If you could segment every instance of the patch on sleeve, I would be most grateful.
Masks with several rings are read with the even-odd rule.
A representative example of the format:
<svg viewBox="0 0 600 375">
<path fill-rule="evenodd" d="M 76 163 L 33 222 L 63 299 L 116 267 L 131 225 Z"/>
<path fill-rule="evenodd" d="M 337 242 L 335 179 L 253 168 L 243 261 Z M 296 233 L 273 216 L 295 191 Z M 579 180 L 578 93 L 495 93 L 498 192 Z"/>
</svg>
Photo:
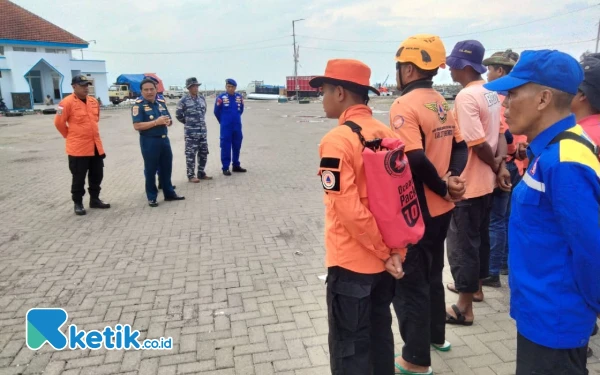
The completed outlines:
<svg viewBox="0 0 600 375">
<path fill-rule="evenodd" d="M 321 180 L 323 187 L 326 191 L 340 192 L 340 172 L 327 170 L 323 170 L 321 173 Z"/>
<path fill-rule="evenodd" d="M 396 129 L 396 130 L 401 128 L 405 121 L 404 117 L 400 115 L 396 115 L 393 119 L 392 122 L 393 128 Z"/>
<path fill-rule="evenodd" d="M 138 116 L 139 112 L 139 106 L 136 105 L 132 107 L 132 115 L 134 116 Z"/>
<path fill-rule="evenodd" d="M 220 106 L 222 104 L 223 100 L 219 97 L 217 100 L 217 105 Z"/>
<path fill-rule="evenodd" d="M 323 157 L 321 160 L 320 164 L 320 168 L 335 169 L 339 169 L 341 161 L 339 158 Z"/>
<path fill-rule="evenodd" d="M 63 109 L 64 109 L 63 107 L 59 105 L 57 108 L 57 115 L 62 115 Z"/>
</svg>

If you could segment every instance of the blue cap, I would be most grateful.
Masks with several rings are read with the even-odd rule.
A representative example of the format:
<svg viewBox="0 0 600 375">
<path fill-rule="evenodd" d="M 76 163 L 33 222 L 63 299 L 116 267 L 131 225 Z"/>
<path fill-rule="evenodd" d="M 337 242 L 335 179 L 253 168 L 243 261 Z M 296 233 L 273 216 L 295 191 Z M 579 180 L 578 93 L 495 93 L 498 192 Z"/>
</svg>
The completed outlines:
<svg viewBox="0 0 600 375">
<path fill-rule="evenodd" d="M 485 73 L 488 69 L 483 65 L 483 61 L 485 53 L 485 49 L 479 41 L 473 40 L 464 40 L 466 41 L 461 41 L 456 44 L 451 53 L 446 59 L 446 65 L 455 70 L 461 70 L 470 65 L 475 71 L 481 74 Z"/>
<path fill-rule="evenodd" d="M 523 52 L 518 62 L 509 74 L 484 85 L 485 88 L 491 91 L 496 91 L 505 92 L 511 90 L 529 83 L 534 83 L 574 95 L 576 95 L 579 87 L 584 78 L 584 73 L 582 67 L 576 59 L 565 53 L 554 50 L 545 50 L 533 51 L 529 50 Z"/>
<path fill-rule="evenodd" d="M 226 80 L 226 84 L 229 84 L 234 86 L 237 87 L 237 84 L 235 80 L 230 78 L 229 78 L 227 79 Z"/>
</svg>

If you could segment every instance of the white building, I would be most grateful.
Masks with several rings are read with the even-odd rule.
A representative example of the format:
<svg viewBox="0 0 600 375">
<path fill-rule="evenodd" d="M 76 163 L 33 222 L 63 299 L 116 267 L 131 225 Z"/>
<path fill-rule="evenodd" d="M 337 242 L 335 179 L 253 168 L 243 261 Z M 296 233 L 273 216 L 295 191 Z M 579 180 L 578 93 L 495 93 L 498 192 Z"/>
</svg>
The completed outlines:
<svg viewBox="0 0 600 375">
<path fill-rule="evenodd" d="M 7 0 L 0 0 L 0 95 L 9 109 L 24 109 L 43 108 L 45 98 L 49 95 L 56 105 L 63 98 L 72 93 L 71 80 L 74 75 L 84 74 L 94 83 L 90 90 L 90 95 L 100 98 L 103 104 L 108 104 L 108 86 L 105 60 L 83 60 L 73 59 L 72 50 L 78 51 L 88 47 L 87 42 L 34 14 Z"/>
</svg>

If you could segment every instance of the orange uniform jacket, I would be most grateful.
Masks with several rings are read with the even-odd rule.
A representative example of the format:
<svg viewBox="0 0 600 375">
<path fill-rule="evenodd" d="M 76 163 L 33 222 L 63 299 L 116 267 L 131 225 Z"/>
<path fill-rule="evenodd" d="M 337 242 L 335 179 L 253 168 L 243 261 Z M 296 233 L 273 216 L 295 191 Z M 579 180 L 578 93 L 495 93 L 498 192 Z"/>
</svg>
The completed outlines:
<svg viewBox="0 0 600 375">
<path fill-rule="evenodd" d="M 406 145 L 405 151 L 423 150 L 426 156 L 434 166 L 441 179 L 448 171 L 452 155 L 453 139 L 458 143 L 462 142 L 463 138 L 453 116 L 449 115 L 449 106 L 442 96 L 434 88 L 416 88 L 395 100 L 390 110 L 390 126 L 396 132 Z M 422 211 L 427 210 L 433 218 L 446 213 L 453 209 L 455 205 L 435 193 L 423 183 L 427 207 L 422 207 Z"/>
<path fill-rule="evenodd" d="M 363 135 L 366 140 L 377 138 L 398 138 L 393 131 L 381 122 L 373 118 L 370 108 L 365 105 L 358 105 L 348 108 L 340 117 L 338 126 L 326 134 L 321 141 L 319 149 L 320 159 L 320 167 L 319 172 L 324 190 L 325 218 L 326 267 L 338 266 L 358 273 L 371 274 L 385 271 L 385 262 L 390 256 L 391 251 L 384 243 L 374 217 L 369 210 L 366 181 L 362 156 L 363 147 L 357 135 L 348 126 L 342 125 L 347 121 L 352 121 L 361 126 Z M 403 254 L 401 250 L 393 251 Z"/>
<path fill-rule="evenodd" d="M 59 104 L 57 114 L 54 121 L 56 127 L 66 140 L 66 153 L 71 156 L 95 156 L 94 148 L 96 147 L 100 156 L 104 154 L 103 146 L 100 137 L 98 123 L 100 115 L 99 111 L 100 107 L 96 99 L 90 96 L 87 97 L 86 104 L 75 95 L 71 94 L 63 99 Z"/>
</svg>

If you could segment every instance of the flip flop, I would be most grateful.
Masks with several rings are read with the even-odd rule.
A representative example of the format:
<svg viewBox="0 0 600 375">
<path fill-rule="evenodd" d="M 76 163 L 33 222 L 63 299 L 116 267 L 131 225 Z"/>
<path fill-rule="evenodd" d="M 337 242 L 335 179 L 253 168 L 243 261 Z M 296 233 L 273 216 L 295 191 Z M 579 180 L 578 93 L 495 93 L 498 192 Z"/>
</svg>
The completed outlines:
<svg viewBox="0 0 600 375">
<path fill-rule="evenodd" d="M 444 343 L 445 344 L 440 345 L 432 343 L 431 345 L 434 349 L 442 352 L 446 352 L 451 350 L 451 344 L 450 342 L 446 340 Z"/>
<path fill-rule="evenodd" d="M 467 326 L 471 326 L 473 325 L 473 321 L 466 321 L 465 317 L 456 305 L 452 305 L 451 307 L 455 313 L 456 314 L 456 318 L 451 315 L 447 313 L 446 314 L 446 324 L 459 325 Z"/>
<path fill-rule="evenodd" d="M 454 293 L 459 294 L 459 291 L 455 288 L 455 284 L 453 283 L 449 283 L 451 284 L 447 284 L 446 286 L 448 290 Z M 473 297 L 473 302 L 483 302 L 483 299 Z"/>
<path fill-rule="evenodd" d="M 395 374 L 414 375 L 432 375 L 434 374 L 432 369 L 430 366 L 427 372 L 414 372 L 404 369 L 402 366 L 395 362 L 395 365 L 396 369 Z M 399 357 L 401 355 L 399 354 L 394 356 L 396 357 L 395 358 Z"/>
</svg>

